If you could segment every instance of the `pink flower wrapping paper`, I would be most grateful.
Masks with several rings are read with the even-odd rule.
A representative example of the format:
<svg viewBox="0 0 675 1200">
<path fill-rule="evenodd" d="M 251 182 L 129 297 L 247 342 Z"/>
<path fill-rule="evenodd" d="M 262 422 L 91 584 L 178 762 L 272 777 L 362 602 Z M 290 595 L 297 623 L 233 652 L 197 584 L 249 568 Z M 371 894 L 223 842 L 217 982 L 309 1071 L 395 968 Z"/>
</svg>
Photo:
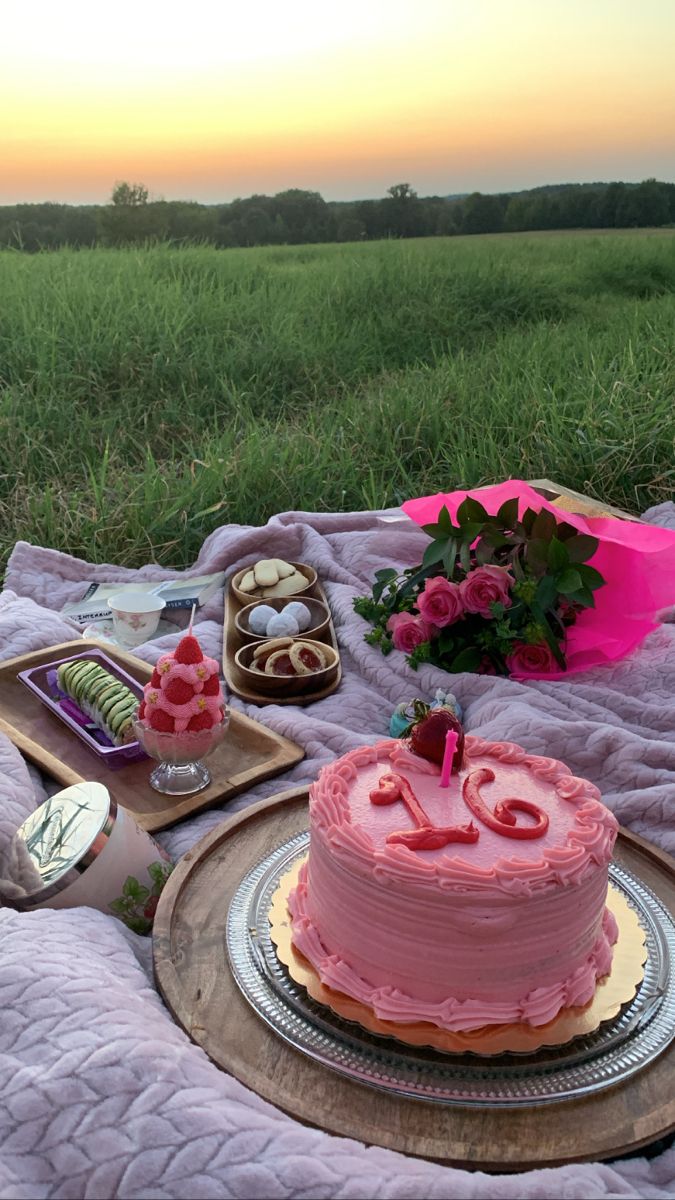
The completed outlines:
<svg viewBox="0 0 675 1200">
<path fill-rule="evenodd" d="M 622 658 L 636 648 L 659 623 L 658 612 L 675 604 L 675 532 L 655 526 L 609 517 L 590 518 L 558 509 L 523 481 L 514 479 L 485 489 L 463 490 L 408 500 L 401 506 L 407 516 L 420 526 L 436 521 L 444 504 L 454 522 L 460 504 L 468 495 L 478 500 L 492 516 L 507 499 L 518 497 L 520 517 L 528 507 L 537 511 L 546 509 L 584 533 L 599 539 L 600 545 L 589 563 L 604 575 L 606 584 L 595 593 L 595 608 L 585 610 L 567 632 L 567 670 L 526 670 L 517 663 L 514 678 L 558 679 Z"/>
</svg>

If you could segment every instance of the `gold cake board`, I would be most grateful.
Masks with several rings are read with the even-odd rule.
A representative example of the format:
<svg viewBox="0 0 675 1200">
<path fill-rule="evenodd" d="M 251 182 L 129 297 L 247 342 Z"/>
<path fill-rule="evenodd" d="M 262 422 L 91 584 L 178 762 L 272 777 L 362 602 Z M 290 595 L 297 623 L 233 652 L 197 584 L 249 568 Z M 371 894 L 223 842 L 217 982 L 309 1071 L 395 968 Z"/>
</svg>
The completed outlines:
<svg viewBox="0 0 675 1200">
<path fill-rule="evenodd" d="M 671 1084 L 675 1067 L 675 1042 L 645 1069 L 618 1085 L 554 1105 L 500 1109 L 441 1105 L 369 1088 L 330 1070 L 290 1046 L 262 1021 L 241 993 L 231 973 L 226 951 L 225 924 L 230 902 L 243 877 L 266 856 L 308 826 L 307 788 L 285 792 L 238 813 L 212 830 L 179 861 L 160 898 L 153 931 L 154 967 L 159 988 L 173 1017 L 214 1062 L 267 1101 L 303 1123 L 362 1142 L 468 1169 L 499 1172 L 520 1171 L 616 1157 L 639 1149 L 675 1131 L 675 1098 Z M 641 879 L 671 911 L 675 910 L 675 863 L 667 854 L 628 831 L 620 831 L 614 858 Z"/>
<path fill-rule="evenodd" d="M 303 858 L 282 878 L 272 900 L 269 917 L 272 937 L 280 960 L 287 968 L 294 981 L 304 987 L 315 1001 L 328 1007 L 342 1018 L 356 1022 L 372 1033 L 414 1046 L 429 1046 L 445 1053 L 472 1053 L 490 1055 L 506 1052 L 532 1053 L 544 1046 L 562 1045 L 577 1037 L 592 1033 L 605 1021 L 615 1017 L 623 1005 L 631 1001 L 643 977 L 646 958 L 645 936 L 636 914 L 619 890 L 611 885 L 606 904 L 617 921 L 620 933 L 614 949 L 611 973 L 598 983 L 593 999 L 585 1006 L 565 1009 L 545 1025 L 535 1027 L 524 1023 L 496 1024 L 464 1032 L 452 1032 L 424 1021 L 403 1024 L 379 1019 L 371 1007 L 322 984 L 316 968 L 292 945 L 288 895 L 296 885 Z"/>
</svg>

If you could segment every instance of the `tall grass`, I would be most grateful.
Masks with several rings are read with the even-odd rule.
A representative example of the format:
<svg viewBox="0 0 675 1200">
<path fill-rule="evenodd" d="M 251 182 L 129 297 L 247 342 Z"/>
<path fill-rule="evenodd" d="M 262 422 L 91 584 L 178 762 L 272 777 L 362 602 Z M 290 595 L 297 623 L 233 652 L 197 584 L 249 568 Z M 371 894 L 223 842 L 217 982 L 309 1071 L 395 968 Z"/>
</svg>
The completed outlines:
<svg viewBox="0 0 675 1200">
<path fill-rule="evenodd" d="M 191 562 L 207 532 L 225 521 L 256 523 L 285 508 L 330 510 L 380 507 L 414 494 L 511 476 L 549 476 L 635 511 L 673 494 L 675 236 L 622 235 L 466 239 L 232 251 L 209 248 L 71 251 L 35 256 L 0 254 L 0 563 L 18 537 L 48 544 L 85 557 L 137 564 L 151 559 L 178 566 Z"/>
</svg>

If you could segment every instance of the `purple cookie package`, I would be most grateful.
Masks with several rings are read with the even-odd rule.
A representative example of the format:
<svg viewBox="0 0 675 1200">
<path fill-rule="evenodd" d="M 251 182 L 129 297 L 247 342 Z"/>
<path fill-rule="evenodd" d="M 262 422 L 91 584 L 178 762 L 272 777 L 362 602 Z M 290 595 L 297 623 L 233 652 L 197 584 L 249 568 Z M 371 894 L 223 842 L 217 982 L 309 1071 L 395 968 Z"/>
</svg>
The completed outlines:
<svg viewBox="0 0 675 1200">
<path fill-rule="evenodd" d="M 142 685 L 102 651 L 90 648 L 87 651 L 17 673 L 19 680 L 37 696 L 39 700 L 70 728 L 109 769 L 117 770 L 131 763 L 148 758 L 137 740 L 121 746 L 115 746 L 102 731 L 95 726 L 90 717 L 81 710 L 74 700 L 61 691 L 57 682 L 57 669 L 63 663 L 85 658 L 94 661 L 126 685 L 138 696 L 139 704 L 142 697 Z"/>
</svg>

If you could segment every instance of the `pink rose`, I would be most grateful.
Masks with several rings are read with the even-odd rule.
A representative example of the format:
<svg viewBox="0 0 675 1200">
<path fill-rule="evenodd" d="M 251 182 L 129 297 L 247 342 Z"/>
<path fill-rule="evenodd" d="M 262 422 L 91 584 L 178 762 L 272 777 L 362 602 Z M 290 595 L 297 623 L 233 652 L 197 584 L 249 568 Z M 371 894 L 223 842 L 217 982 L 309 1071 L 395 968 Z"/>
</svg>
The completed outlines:
<svg viewBox="0 0 675 1200">
<path fill-rule="evenodd" d="M 492 616 L 490 605 L 496 601 L 510 608 L 511 602 L 510 589 L 515 582 L 506 567 L 484 566 L 473 569 L 459 585 L 461 600 L 466 611 L 488 618 Z"/>
<path fill-rule="evenodd" d="M 548 645 L 544 643 L 536 644 L 516 643 L 513 648 L 511 654 L 506 657 L 506 664 L 510 675 L 524 677 L 550 673 L 560 669 Z"/>
<path fill-rule="evenodd" d="M 438 576 L 426 580 L 425 587 L 416 600 L 416 606 L 423 618 L 438 628 L 443 628 L 457 621 L 464 614 L 459 585 L 451 582 L 442 576 Z"/>
<path fill-rule="evenodd" d="M 387 622 L 387 629 L 392 633 L 394 647 L 408 655 L 420 644 L 430 640 L 434 636 L 435 630 L 427 621 L 408 612 L 404 612 L 391 615 Z"/>
</svg>

